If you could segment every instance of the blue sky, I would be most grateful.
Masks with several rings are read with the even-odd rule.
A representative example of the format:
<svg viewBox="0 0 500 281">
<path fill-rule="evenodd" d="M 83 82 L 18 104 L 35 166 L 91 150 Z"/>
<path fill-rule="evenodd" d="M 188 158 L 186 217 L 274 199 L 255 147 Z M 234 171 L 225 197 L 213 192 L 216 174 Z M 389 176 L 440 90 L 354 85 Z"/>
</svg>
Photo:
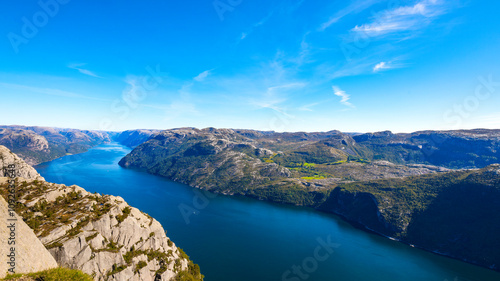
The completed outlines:
<svg viewBox="0 0 500 281">
<path fill-rule="evenodd" d="M 0 52 L 0 88 L 2 108 L 0 123 L 112 130 L 144 128 L 164 129 L 184 126 L 238 128 L 284 131 L 326 131 L 335 129 L 348 132 L 368 132 L 386 130 L 405 132 L 429 129 L 500 128 L 500 1 L 432 0 L 392 0 L 326 1 L 304 0 L 197 0 L 193 1 L 65 0 L 18 1 L 5 2 L 0 12 L 1 29 Z"/>
</svg>

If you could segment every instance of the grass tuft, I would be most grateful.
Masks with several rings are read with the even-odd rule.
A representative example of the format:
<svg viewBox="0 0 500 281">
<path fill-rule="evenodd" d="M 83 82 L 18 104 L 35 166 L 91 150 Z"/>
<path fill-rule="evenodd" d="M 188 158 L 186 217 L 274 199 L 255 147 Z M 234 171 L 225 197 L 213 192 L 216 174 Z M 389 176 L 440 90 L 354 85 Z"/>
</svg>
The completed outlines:
<svg viewBox="0 0 500 281">
<path fill-rule="evenodd" d="M 30 277 L 33 280 L 56 281 L 62 281 L 60 280 L 69 281 L 93 281 L 93 279 L 90 275 L 86 274 L 79 270 L 70 269 L 61 267 L 56 268 L 34 273 L 24 274 L 15 274 L 11 275 L 11 274 L 7 275 L 4 279 L 0 279 L 1 280 L 13 280 L 13 281 L 21 279 L 26 280 L 26 277 Z"/>
</svg>

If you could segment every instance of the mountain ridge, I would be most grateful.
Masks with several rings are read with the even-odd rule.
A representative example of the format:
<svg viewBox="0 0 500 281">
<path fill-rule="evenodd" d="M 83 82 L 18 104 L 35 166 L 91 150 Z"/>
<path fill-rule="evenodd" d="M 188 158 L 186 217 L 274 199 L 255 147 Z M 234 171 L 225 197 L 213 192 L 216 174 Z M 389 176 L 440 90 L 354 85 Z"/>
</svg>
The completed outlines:
<svg viewBox="0 0 500 281">
<path fill-rule="evenodd" d="M 483 261 L 473 245 L 485 247 L 486 241 L 492 245 L 498 244 L 496 236 L 485 236 L 484 241 L 475 239 L 479 234 L 471 230 L 459 228 L 460 224 L 455 222 L 454 213 L 465 215 L 457 210 L 466 205 L 470 212 L 485 220 L 475 228 L 485 231 L 489 222 L 496 222 L 498 215 L 487 216 L 481 213 L 479 201 L 464 201 L 462 206 L 447 203 L 442 198 L 449 198 L 450 202 L 457 202 L 484 192 L 492 185 L 498 189 L 499 182 L 484 182 L 489 170 L 494 168 L 500 148 L 500 130 L 423 131 L 410 134 L 393 134 L 386 131 L 373 134 L 350 135 L 335 131 L 323 133 L 283 133 L 254 131 L 250 130 L 180 128 L 162 131 L 154 135 L 147 141 L 135 148 L 119 162 L 120 166 L 138 169 L 195 187 L 229 195 L 242 195 L 262 200 L 312 207 L 340 215 L 347 220 L 379 233 L 425 249 L 493 269 L 499 271 L 500 257 L 486 250 Z M 431 223 L 433 219 L 442 218 L 441 224 L 451 227 L 441 231 L 450 235 L 450 229 L 454 228 L 468 239 L 456 240 L 470 248 L 461 252 L 455 244 L 446 242 L 441 248 L 436 245 L 447 241 L 448 237 L 419 232 L 419 225 L 426 229 L 439 228 Z M 449 186 L 472 186 L 477 188 L 458 193 L 461 197 L 457 199 L 448 190 Z M 435 155 L 452 154 L 440 161 L 455 169 L 432 165 Z M 494 192 L 489 197 L 483 199 L 500 200 L 500 193 Z M 440 209 L 438 205 L 432 203 L 435 198 L 450 209 Z M 467 153 L 470 148 L 483 152 L 480 156 Z M 463 153 L 456 152 L 465 142 L 468 146 Z M 475 179 L 467 181 L 461 178 L 466 175 Z M 382 152 L 384 157 L 374 157 Z M 448 215 L 447 220 L 442 219 L 444 215 Z"/>
</svg>

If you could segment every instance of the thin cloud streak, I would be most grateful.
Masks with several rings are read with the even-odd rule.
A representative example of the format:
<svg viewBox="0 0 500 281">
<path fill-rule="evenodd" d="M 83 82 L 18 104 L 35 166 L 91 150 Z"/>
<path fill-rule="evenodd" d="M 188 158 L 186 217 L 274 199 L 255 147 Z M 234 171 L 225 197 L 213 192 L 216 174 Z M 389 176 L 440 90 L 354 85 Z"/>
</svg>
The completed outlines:
<svg viewBox="0 0 500 281">
<path fill-rule="evenodd" d="M 411 6 L 404 6 L 392 9 L 385 10 L 379 13 L 372 22 L 360 25 L 356 25 L 351 31 L 358 33 L 362 33 L 368 36 L 373 37 L 385 35 L 391 33 L 421 29 L 425 27 L 436 17 L 446 13 L 448 9 L 445 4 L 438 0 L 423 0 Z"/>
<path fill-rule="evenodd" d="M 316 102 L 314 103 L 309 104 L 299 107 L 298 110 L 301 111 L 307 111 L 312 112 L 315 111 L 311 108 L 314 107 L 320 104 L 320 102 Z"/>
<path fill-rule="evenodd" d="M 246 32 L 242 32 L 239 39 L 238 38 L 238 43 L 247 38 L 248 36 L 249 35 L 253 33 L 256 28 L 261 26 L 265 24 L 272 16 L 274 13 L 275 12 L 270 12 L 269 14 L 258 22 L 252 25 L 250 29 Z"/>
<path fill-rule="evenodd" d="M 253 100 L 251 103 L 259 109 L 263 109 L 267 108 L 275 111 L 285 116 L 290 118 L 294 118 L 294 116 L 287 113 L 286 108 L 280 105 L 288 101 L 288 99 L 286 96 L 286 92 L 302 88 L 306 86 L 306 84 L 301 82 L 290 82 L 292 83 L 280 84 L 282 85 L 268 87 L 265 94 L 258 100 Z"/>
<path fill-rule="evenodd" d="M 358 13 L 364 10 L 381 1 L 382 0 L 367 0 L 363 1 L 356 1 L 347 7 L 339 11 L 327 21 L 320 25 L 319 31 L 323 31 L 330 27 L 332 25 L 336 23 L 346 16 L 353 13 Z"/>
<path fill-rule="evenodd" d="M 202 82 L 211 74 L 211 70 L 206 70 L 202 72 L 192 79 L 198 82 Z"/>
<path fill-rule="evenodd" d="M 387 70 L 394 69 L 402 68 L 408 66 L 406 63 L 400 61 L 404 59 L 401 57 L 399 57 L 390 61 L 383 61 L 376 64 L 373 68 L 373 72 L 379 72 Z"/>
<path fill-rule="evenodd" d="M 85 75 L 91 76 L 92 77 L 101 78 L 103 77 L 99 76 L 93 72 L 87 69 L 81 68 L 82 66 L 86 65 L 85 63 L 82 63 L 78 64 L 72 64 L 68 66 L 69 68 L 77 70 L 81 73 Z"/>
<path fill-rule="evenodd" d="M 63 97 L 70 98 L 82 99 L 102 101 L 110 102 L 111 100 L 92 97 L 87 96 L 79 94 L 72 92 L 56 89 L 51 88 L 47 88 L 35 87 L 17 84 L 13 84 L 0 82 L 0 86 L 16 90 L 27 91 L 46 95 Z"/>
<path fill-rule="evenodd" d="M 346 106 L 353 108 L 355 108 L 355 106 L 349 102 L 350 98 L 350 95 L 346 93 L 346 92 L 342 90 L 337 86 L 332 86 L 333 92 L 334 90 L 334 95 L 335 95 L 341 98 L 340 103 Z"/>
</svg>

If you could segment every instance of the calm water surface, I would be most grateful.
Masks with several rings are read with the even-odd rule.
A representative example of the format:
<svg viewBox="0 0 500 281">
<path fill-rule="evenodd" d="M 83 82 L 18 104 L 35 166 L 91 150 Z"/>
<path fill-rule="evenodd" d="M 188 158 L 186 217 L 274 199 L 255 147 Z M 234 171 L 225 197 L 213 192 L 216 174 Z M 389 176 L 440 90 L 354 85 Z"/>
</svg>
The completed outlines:
<svg viewBox="0 0 500 281">
<path fill-rule="evenodd" d="M 199 264 L 206 281 L 299 281 L 303 280 L 320 281 L 358 281 L 362 280 L 379 281 L 460 281 L 465 280 L 500 281 L 500 274 L 492 271 L 426 252 L 355 228 L 333 215 L 318 212 L 311 209 L 279 205 L 251 199 L 219 195 L 207 200 L 196 200 L 200 191 L 185 185 L 142 172 L 122 168 L 116 163 L 131 150 L 117 142 L 96 147 L 83 154 L 67 156 L 35 167 L 47 181 L 82 186 L 88 191 L 121 196 L 131 205 L 146 212 L 158 220 L 165 228 L 169 237 L 189 255 L 194 262 Z M 321 247 L 320 241 L 335 243 L 332 253 Z M 293 266 L 304 266 L 308 269 L 293 274 Z M 320 259 L 314 259 L 315 249 Z M 283 273 L 291 272 L 283 278 Z"/>
</svg>

